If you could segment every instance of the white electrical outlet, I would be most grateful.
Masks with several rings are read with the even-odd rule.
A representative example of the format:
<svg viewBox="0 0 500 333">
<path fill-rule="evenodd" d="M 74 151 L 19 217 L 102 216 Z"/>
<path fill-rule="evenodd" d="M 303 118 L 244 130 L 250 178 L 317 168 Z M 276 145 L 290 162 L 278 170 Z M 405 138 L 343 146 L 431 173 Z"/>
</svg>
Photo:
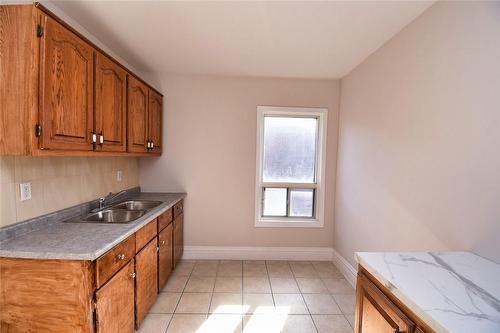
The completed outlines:
<svg viewBox="0 0 500 333">
<path fill-rule="evenodd" d="M 23 201 L 30 200 L 31 198 L 31 183 L 27 182 L 29 183 L 21 183 L 20 186 L 20 200 Z"/>
<path fill-rule="evenodd" d="M 119 182 L 123 181 L 122 180 L 122 175 L 123 177 L 122 172 L 123 171 L 119 170 L 117 171 L 116 180 Z"/>
</svg>

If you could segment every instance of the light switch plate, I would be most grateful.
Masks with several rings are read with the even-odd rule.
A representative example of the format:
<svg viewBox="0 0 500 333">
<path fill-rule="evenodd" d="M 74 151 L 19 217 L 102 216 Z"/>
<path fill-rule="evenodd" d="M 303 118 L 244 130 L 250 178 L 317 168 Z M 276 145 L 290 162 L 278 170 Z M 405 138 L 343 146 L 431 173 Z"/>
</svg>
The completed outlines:
<svg viewBox="0 0 500 333">
<path fill-rule="evenodd" d="M 20 200 L 23 201 L 30 200 L 31 198 L 31 183 L 29 182 L 27 183 L 20 183 Z"/>
<path fill-rule="evenodd" d="M 122 180 L 122 175 L 123 177 L 122 172 L 123 171 L 119 170 L 117 171 L 116 180 L 119 182 L 123 181 Z"/>
</svg>

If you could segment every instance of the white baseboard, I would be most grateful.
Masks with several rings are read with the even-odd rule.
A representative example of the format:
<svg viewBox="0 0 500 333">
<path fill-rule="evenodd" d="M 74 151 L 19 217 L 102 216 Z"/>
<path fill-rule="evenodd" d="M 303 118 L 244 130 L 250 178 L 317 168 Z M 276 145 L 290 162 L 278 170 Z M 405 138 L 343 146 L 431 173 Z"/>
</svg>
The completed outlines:
<svg viewBox="0 0 500 333">
<path fill-rule="evenodd" d="M 334 249 L 332 247 L 333 258 L 333 262 L 334 264 L 350 284 L 355 288 L 357 272 L 357 270 L 343 257 Z"/>
<path fill-rule="evenodd" d="M 331 261 L 334 257 L 332 248 L 324 247 L 235 247 L 213 246 L 185 246 L 184 249 L 183 259 L 209 259 L 242 260 L 326 260 Z"/>
</svg>

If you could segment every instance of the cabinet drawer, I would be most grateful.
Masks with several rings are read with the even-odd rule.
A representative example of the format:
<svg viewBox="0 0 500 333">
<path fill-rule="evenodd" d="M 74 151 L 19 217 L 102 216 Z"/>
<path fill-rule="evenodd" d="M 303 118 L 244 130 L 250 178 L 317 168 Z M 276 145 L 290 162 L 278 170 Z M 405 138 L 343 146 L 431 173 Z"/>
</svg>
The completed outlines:
<svg viewBox="0 0 500 333">
<path fill-rule="evenodd" d="M 138 252 L 152 239 L 157 235 L 157 219 L 154 219 L 146 225 L 136 232 L 136 252 Z"/>
<path fill-rule="evenodd" d="M 178 215 L 182 214 L 183 210 L 183 201 L 180 201 L 180 202 L 174 205 L 173 208 L 173 216 L 175 219 Z"/>
<path fill-rule="evenodd" d="M 135 235 L 132 235 L 124 241 L 119 244 L 100 257 L 96 261 L 96 279 L 97 289 L 101 286 L 132 258 L 134 257 L 135 253 Z"/>
<path fill-rule="evenodd" d="M 172 209 L 172 207 L 170 208 L 158 217 L 158 232 L 160 232 L 162 230 L 171 223 L 173 219 L 172 214 L 173 207 Z"/>
</svg>

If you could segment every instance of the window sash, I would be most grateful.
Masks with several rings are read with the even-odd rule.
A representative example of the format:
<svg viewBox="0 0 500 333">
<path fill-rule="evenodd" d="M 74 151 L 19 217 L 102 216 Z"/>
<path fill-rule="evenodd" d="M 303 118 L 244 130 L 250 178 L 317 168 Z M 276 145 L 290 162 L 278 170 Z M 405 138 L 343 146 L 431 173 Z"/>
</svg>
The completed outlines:
<svg viewBox="0 0 500 333">
<path fill-rule="evenodd" d="M 262 129 L 261 128 L 262 133 L 260 142 L 261 146 L 260 148 L 261 152 L 260 180 L 262 184 L 263 181 L 264 169 L 264 157 L 265 119 L 268 118 L 295 118 L 316 119 L 316 129 L 315 152 L 315 156 L 313 177 L 313 181 L 309 183 L 290 182 L 285 184 L 317 184 L 318 180 L 318 173 L 320 168 L 318 167 L 320 150 L 321 120 L 322 122 L 321 116 L 315 114 L 309 115 L 301 114 L 297 114 L 293 112 L 288 114 L 278 113 L 265 113 L 261 116 L 263 121 L 261 125 Z M 266 182 L 269 184 L 274 182 Z"/>
<path fill-rule="evenodd" d="M 286 187 L 280 186 L 263 186 L 261 196 L 261 214 L 260 212 L 262 218 L 286 218 L 292 220 L 296 219 L 297 220 L 302 220 L 307 219 L 314 220 L 316 217 L 316 206 L 317 208 L 316 201 L 316 186 L 312 187 L 306 187 L 308 188 L 293 186 Z M 266 188 L 275 188 L 286 189 L 286 206 L 285 215 L 264 215 L 265 205 L 265 192 Z M 311 216 L 291 216 L 291 201 L 290 197 L 292 190 L 312 190 L 313 197 L 312 200 L 312 207 Z"/>
</svg>

